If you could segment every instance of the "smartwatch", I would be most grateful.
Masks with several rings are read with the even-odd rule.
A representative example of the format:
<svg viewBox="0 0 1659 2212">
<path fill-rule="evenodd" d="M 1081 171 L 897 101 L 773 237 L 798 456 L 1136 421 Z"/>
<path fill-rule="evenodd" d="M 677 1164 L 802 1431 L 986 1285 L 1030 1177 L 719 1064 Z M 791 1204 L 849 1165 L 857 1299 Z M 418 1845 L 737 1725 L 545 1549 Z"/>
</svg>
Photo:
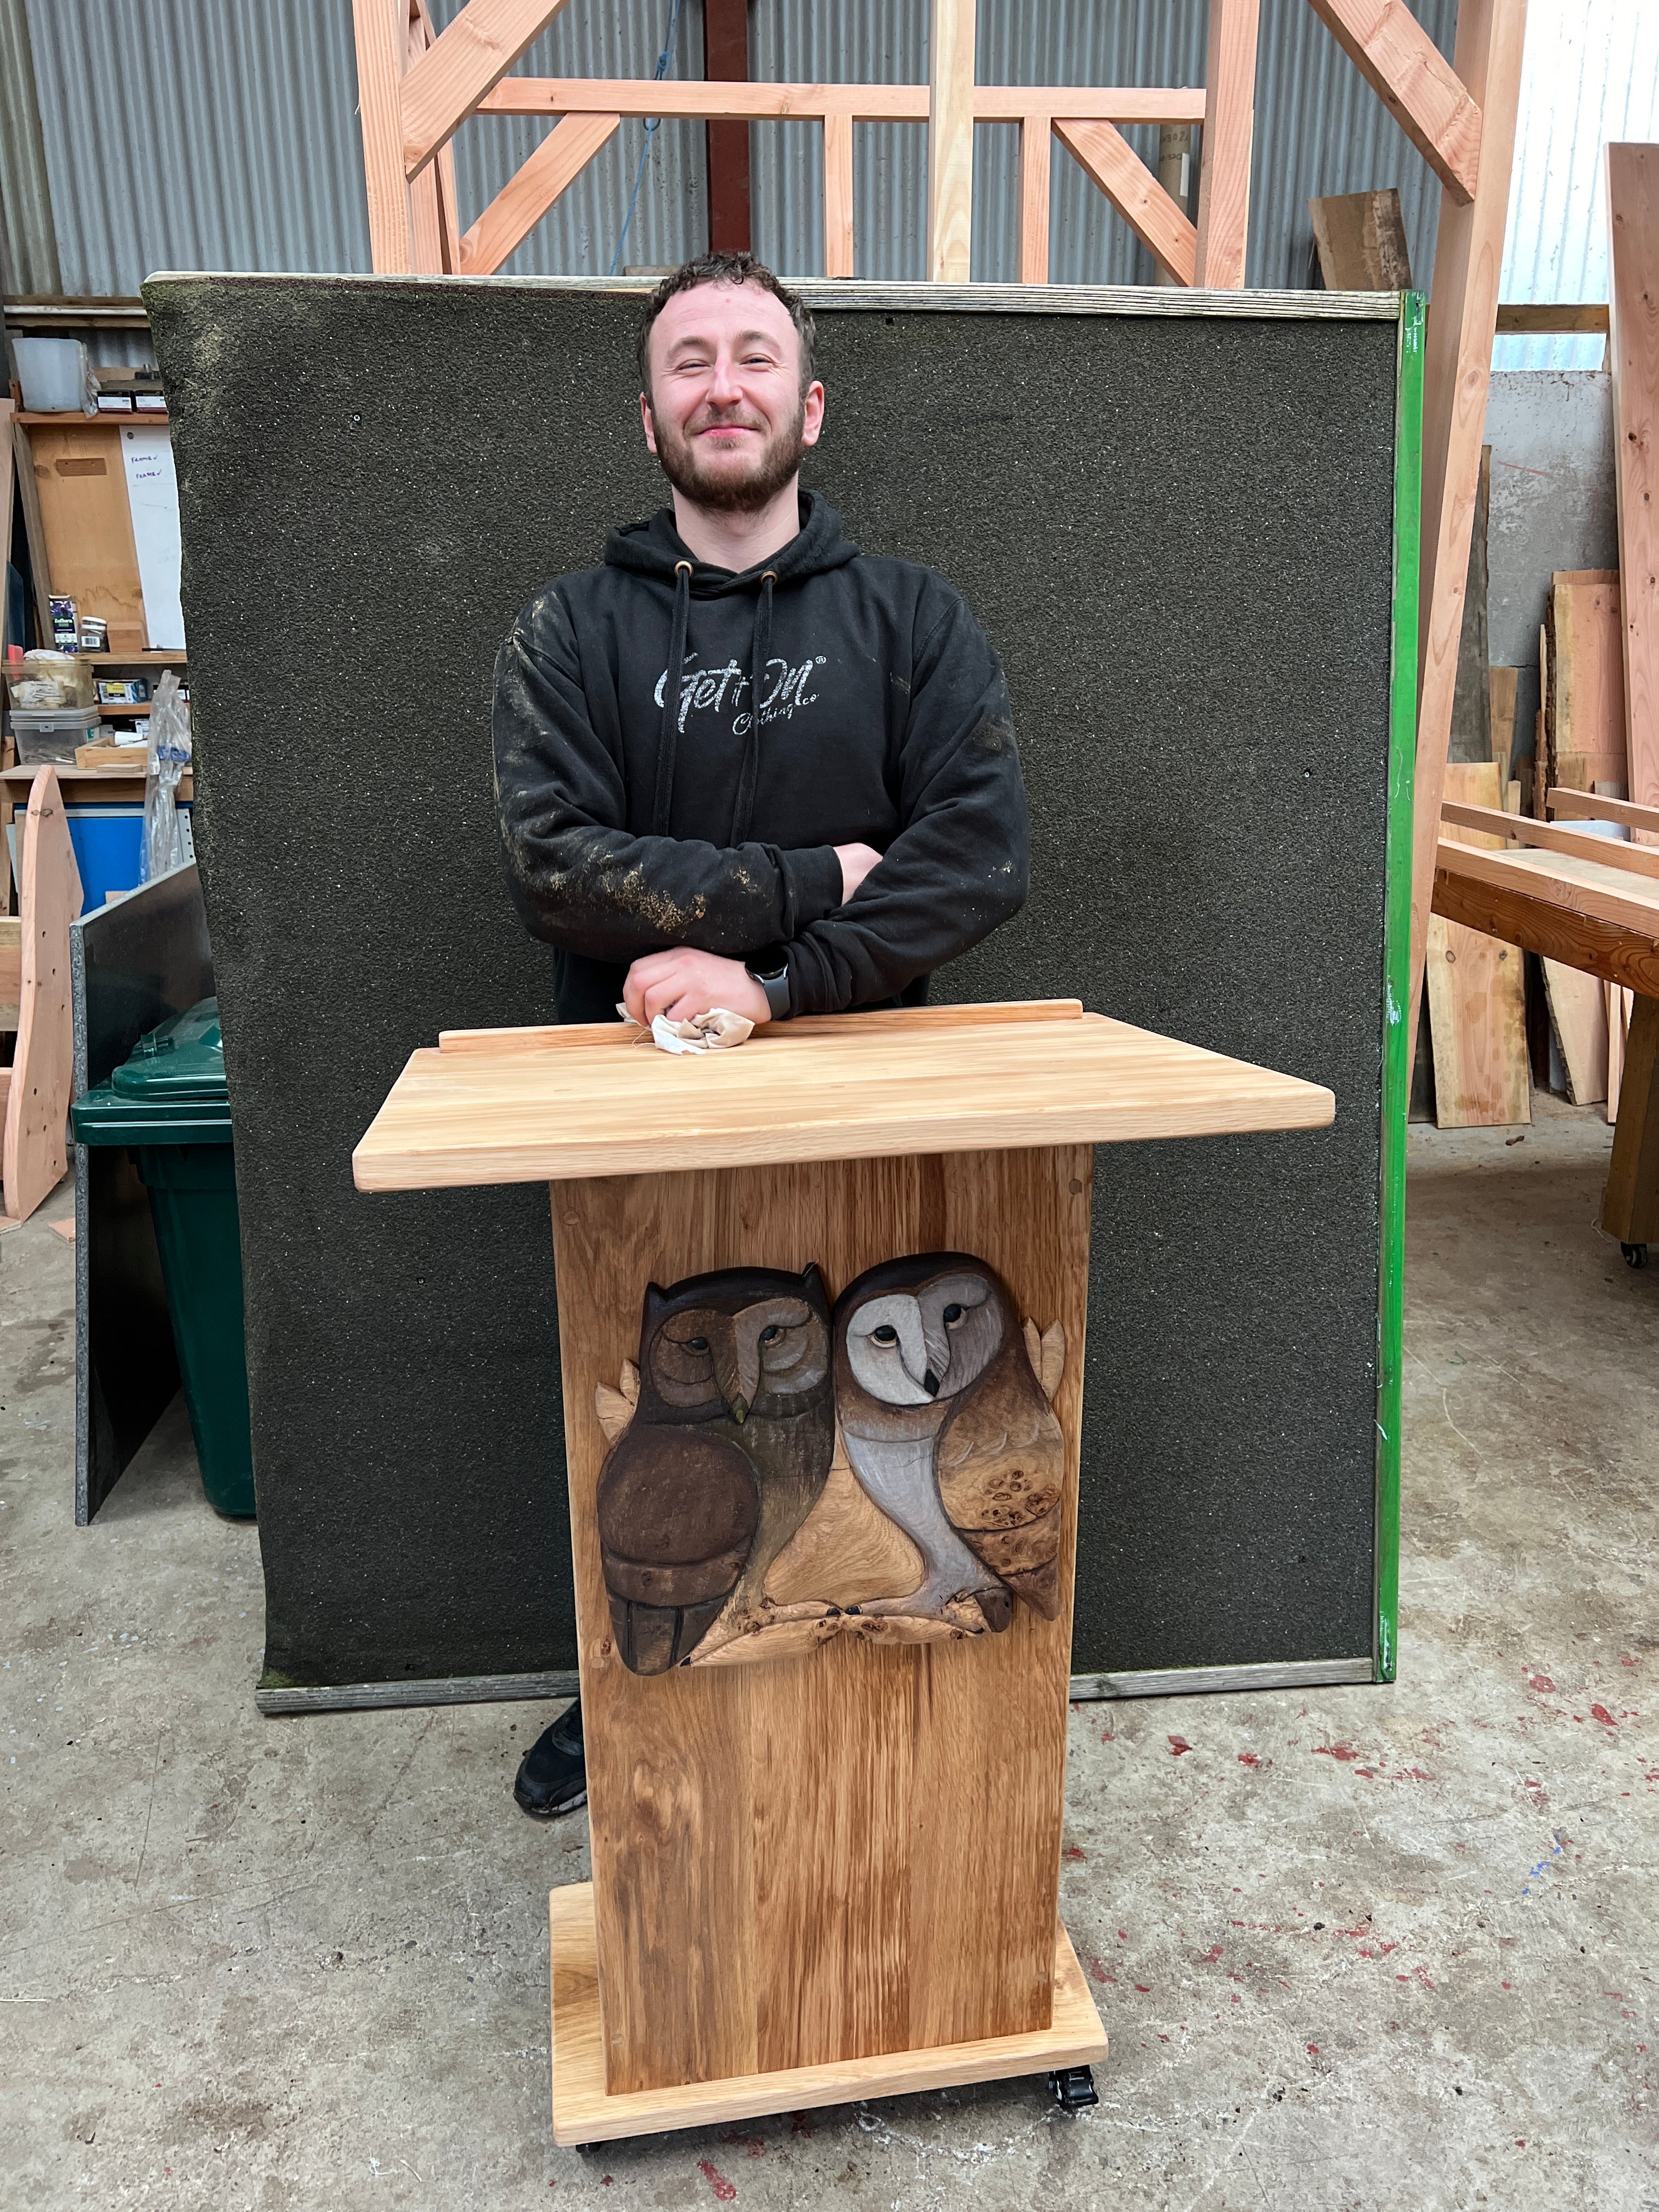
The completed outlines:
<svg viewBox="0 0 1659 2212">
<path fill-rule="evenodd" d="M 788 971 L 785 950 L 780 944 L 765 949 L 745 962 L 746 973 L 764 990 L 771 1018 L 778 1020 L 789 1018 L 792 1010 Z"/>
</svg>

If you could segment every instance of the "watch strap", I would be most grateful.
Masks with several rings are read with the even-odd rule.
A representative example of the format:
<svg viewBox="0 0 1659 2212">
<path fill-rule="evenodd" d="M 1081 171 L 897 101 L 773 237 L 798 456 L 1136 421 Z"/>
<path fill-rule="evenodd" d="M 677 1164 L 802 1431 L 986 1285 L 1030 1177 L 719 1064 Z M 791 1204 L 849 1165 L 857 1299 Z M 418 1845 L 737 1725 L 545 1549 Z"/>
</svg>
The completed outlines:
<svg viewBox="0 0 1659 2212">
<path fill-rule="evenodd" d="M 761 955 L 767 963 L 765 967 L 746 963 L 746 971 L 765 993 L 771 1018 L 779 1020 L 789 1018 L 792 1010 L 789 976 L 787 961 L 780 955 Z"/>
</svg>

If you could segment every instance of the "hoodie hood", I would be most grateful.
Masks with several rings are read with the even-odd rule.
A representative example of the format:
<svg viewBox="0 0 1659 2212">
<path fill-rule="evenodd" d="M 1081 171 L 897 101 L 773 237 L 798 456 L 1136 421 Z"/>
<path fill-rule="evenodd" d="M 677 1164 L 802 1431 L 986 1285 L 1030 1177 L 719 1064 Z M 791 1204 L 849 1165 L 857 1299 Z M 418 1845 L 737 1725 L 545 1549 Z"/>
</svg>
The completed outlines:
<svg viewBox="0 0 1659 2212">
<path fill-rule="evenodd" d="M 623 526 L 608 534 L 604 554 L 605 565 L 674 584 L 678 564 L 690 564 L 690 593 L 696 599 L 712 599 L 735 592 L 757 592 L 768 572 L 780 588 L 845 565 L 858 557 L 860 548 L 846 536 L 841 517 L 819 492 L 800 494 L 800 528 L 798 535 L 769 558 L 739 574 L 697 562 L 676 530 L 672 507 L 665 507 L 647 520 Z"/>
</svg>

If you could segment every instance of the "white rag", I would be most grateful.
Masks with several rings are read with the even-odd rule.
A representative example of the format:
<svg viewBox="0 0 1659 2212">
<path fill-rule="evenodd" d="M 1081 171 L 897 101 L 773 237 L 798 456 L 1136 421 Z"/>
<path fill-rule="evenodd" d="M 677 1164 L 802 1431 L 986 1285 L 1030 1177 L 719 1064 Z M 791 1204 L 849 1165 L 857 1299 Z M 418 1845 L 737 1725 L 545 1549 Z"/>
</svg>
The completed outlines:
<svg viewBox="0 0 1659 2212">
<path fill-rule="evenodd" d="M 756 1025 L 750 1020 L 726 1009 L 715 1007 L 682 1023 L 670 1023 L 663 1014 L 654 1018 L 648 1033 L 656 1047 L 671 1054 L 694 1054 L 735 1048 L 747 1041 Z M 617 1012 L 624 1022 L 639 1030 L 641 1041 L 647 1033 L 628 1012 L 625 1006 L 618 1002 Z"/>
</svg>

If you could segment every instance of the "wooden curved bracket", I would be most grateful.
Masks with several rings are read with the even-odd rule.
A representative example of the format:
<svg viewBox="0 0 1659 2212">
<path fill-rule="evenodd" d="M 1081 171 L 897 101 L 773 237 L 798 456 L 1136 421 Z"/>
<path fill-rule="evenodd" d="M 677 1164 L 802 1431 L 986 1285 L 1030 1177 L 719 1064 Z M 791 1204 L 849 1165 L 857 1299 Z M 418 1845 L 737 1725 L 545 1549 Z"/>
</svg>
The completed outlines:
<svg viewBox="0 0 1659 2212">
<path fill-rule="evenodd" d="M 33 778 L 21 844 L 18 871 L 21 927 L 21 968 L 15 1054 L 6 1098 L 3 1148 L 3 1184 L 6 1214 L 15 1219 L 26 1218 L 57 1186 L 67 1170 L 66 1129 L 73 1065 L 69 926 L 82 910 L 82 893 L 57 775 L 46 766 Z"/>
</svg>

